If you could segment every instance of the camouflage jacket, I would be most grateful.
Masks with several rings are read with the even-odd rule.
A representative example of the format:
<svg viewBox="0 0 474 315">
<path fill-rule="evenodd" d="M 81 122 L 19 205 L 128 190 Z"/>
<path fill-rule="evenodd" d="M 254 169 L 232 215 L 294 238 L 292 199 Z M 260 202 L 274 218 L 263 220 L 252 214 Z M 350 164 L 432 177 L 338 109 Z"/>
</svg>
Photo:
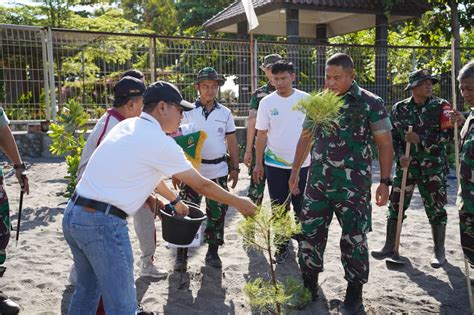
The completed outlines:
<svg viewBox="0 0 474 315">
<path fill-rule="evenodd" d="M 264 97 L 275 91 L 275 87 L 268 82 L 267 84 L 262 86 L 255 90 L 255 91 L 252 95 L 250 101 L 250 109 L 258 110 L 260 102 Z"/>
<path fill-rule="evenodd" d="M 413 131 L 419 135 L 421 141 L 419 144 L 411 146 L 410 156 L 418 161 L 423 175 L 441 174 L 447 171 L 447 158 L 446 149 L 448 142 L 452 139 L 453 135 L 452 129 L 447 129 L 441 130 L 440 119 L 443 110 L 442 107 L 447 101 L 443 99 L 435 97 L 431 97 L 422 105 L 415 104 L 414 99 L 411 97 L 395 104 L 392 109 L 391 114 L 391 120 L 394 127 L 392 132 L 394 148 L 398 163 L 400 157 L 404 155 L 406 143 L 404 139 L 409 125 L 413 125 Z"/>
<path fill-rule="evenodd" d="M 364 177 L 370 179 L 372 156 L 371 145 L 373 142 L 373 134 L 388 132 L 391 130 L 390 121 L 382 100 L 379 96 L 359 87 L 357 83 L 354 81 L 349 91 L 341 97 L 344 102 L 344 104 L 340 111 L 341 114 L 335 122 L 335 129 L 331 132 L 325 133 L 320 130 L 316 129 L 314 136 L 314 144 L 312 150 L 312 163 L 322 164 L 332 167 L 355 170 Z M 312 124 L 311 119 L 307 116 L 303 126 L 304 128 L 309 130 Z"/>
<path fill-rule="evenodd" d="M 474 109 L 473 107 L 471 113 L 469 117 L 466 121 L 464 126 L 461 132 L 461 143 L 462 145 L 460 155 L 460 159 L 461 191 L 462 196 L 465 201 L 470 200 L 472 206 L 474 203 Z"/>
</svg>

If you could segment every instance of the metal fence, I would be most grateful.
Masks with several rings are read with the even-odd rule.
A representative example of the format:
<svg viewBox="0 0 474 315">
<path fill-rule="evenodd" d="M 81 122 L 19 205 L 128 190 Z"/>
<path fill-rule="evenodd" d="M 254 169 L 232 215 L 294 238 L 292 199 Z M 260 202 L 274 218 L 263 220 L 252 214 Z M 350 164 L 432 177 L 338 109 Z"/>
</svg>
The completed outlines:
<svg viewBox="0 0 474 315">
<path fill-rule="evenodd" d="M 196 74 L 202 67 L 211 66 L 226 77 L 226 84 L 220 89 L 219 100 L 234 111 L 235 116 L 246 116 L 248 112 L 248 103 L 250 95 L 255 86 L 265 83 L 263 72 L 258 69 L 258 65 L 266 54 L 277 53 L 294 62 L 297 69 L 297 88 L 309 92 L 322 87 L 324 80 L 324 64 L 327 57 L 336 52 L 347 52 L 353 57 L 356 67 L 357 79 L 360 85 L 382 96 L 388 106 L 408 96 L 404 89 L 410 71 L 417 68 L 428 68 L 440 76 L 440 84 L 435 86 L 435 94 L 451 101 L 450 50 L 445 47 L 411 47 L 391 46 L 387 47 L 347 45 L 318 45 L 314 43 L 287 44 L 283 42 L 256 42 L 254 47 L 256 55 L 252 66 L 250 41 L 208 38 L 164 37 L 153 34 L 120 34 L 56 29 L 10 25 L 0 25 L 0 103 L 12 120 L 53 120 L 64 105 L 72 99 L 81 102 L 94 119 L 112 102 L 113 86 L 122 72 L 133 68 L 143 71 L 147 83 L 165 79 L 176 84 L 188 100 L 193 101 L 197 96 L 193 85 Z M 463 62 L 474 58 L 474 48 L 461 48 Z M 257 71 L 252 78 L 252 67 Z"/>
</svg>

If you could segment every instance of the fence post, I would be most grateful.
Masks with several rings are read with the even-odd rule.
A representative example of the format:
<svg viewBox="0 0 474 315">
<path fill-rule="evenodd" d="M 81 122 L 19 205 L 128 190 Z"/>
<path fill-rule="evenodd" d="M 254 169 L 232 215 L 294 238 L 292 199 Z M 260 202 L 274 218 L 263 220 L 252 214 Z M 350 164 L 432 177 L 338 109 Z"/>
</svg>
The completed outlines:
<svg viewBox="0 0 474 315">
<path fill-rule="evenodd" d="M 57 107 L 56 100 L 55 88 L 54 71 L 53 45 L 53 43 L 52 31 L 51 27 L 48 27 L 47 32 L 48 33 L 47 44 L 49 72 L 49 86 L 51 98 L 51 106 L 52 114 L 51 118 L 53 122 L 56 120 Z"/>
<path fill-rule="evenodd" d="M 153 34 L 153 37 L 150 38 L 149 57 L 149 59 L 151 71 L 150 76 L 151 74 L 151 81 L 152 83 L 156 81 L 156 67 L 155 62 L 156 54 L 156 34 Z"/>
<path fill-rule="evenodd" d="M 45 111 L 45 116 L 46 120 L 50 121 L 51 119 L 51 110 L 50 97 L 49 92 L 50 94 L 49 84 L 48 67 L 47 42 L 47 37 L 46 30 L 41 30 L 40 33 L 41 37 L 42 53 L 43 73 L 44 87 L 45 103 L 46 107 Z"/>
</svg>

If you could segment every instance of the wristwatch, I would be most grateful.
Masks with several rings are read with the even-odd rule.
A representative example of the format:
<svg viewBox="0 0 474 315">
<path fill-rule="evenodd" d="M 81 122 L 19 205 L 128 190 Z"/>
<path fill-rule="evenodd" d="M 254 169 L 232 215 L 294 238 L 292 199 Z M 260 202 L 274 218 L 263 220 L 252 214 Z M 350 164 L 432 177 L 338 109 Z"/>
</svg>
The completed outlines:
<svg viewBox="0 0 474 315">
<path fill-rule="evenodd" d="M 390 186 L 392 185 L 392 181 L 391 179 L 387 177 L 388 178 L 381 178 L 380 181 L 381 184 L 386 184 L 384 185 Z"/>
<path fill-rule="evenodd" d="M 237 173 L 240 173 L 240 168 L 238 167 L 231 167 L 231 171 L 237 171 Z"/>
<path fill-rule="evenodd" d="M 179 201 L 180 203 L 181 199 L 179 195 L 178 195 L 175 200 L 174 200 L 169 203 L 173 206 L 175 206 Z"/>
</svg>

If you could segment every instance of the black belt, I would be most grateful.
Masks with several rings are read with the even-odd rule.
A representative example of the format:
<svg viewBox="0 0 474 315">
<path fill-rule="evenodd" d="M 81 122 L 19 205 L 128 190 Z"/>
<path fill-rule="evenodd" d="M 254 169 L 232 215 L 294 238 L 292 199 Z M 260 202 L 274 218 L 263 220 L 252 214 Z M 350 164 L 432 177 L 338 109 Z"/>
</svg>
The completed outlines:
<svg viewBox="0 0 474 315">
<path fill-rule="evenodd" d="M 201 160 L 202 164 L 217 164 L 223 162 L 227 160 L 225 155 L 224 157 L 223 155 L 223 157 L 211 160 L 205 159 L 203 159 Z"/>
<path fill-rule="evenodd" d="M 106 214 L 111 214 L 125 220 L 128 216 L 125 212 L 116 207 L 112 205 L 107 203 L 94 200 L 79 196 L 77 193 L 74 193 L 71 198 L 72 202 L 75 204 L 80 206 L 92 208 L 98 211 L 102 212 Z"/>
</svg>

